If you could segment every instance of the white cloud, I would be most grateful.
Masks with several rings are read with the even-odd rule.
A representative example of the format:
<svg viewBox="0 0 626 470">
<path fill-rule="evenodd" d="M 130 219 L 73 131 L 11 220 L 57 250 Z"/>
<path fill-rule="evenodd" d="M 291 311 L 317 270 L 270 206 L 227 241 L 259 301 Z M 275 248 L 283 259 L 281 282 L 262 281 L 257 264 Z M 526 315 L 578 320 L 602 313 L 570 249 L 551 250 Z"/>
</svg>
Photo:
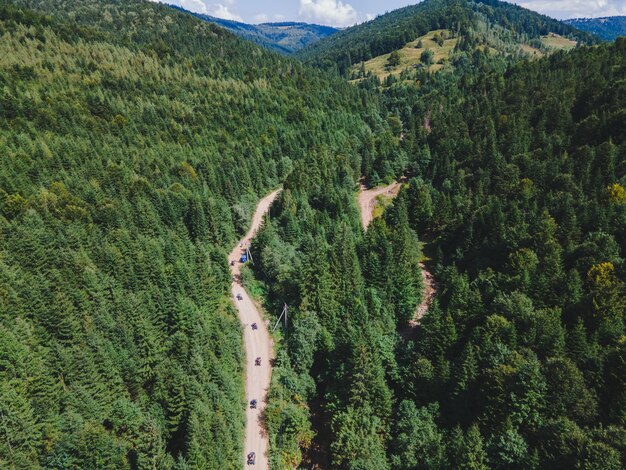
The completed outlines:
<svg viewBox="0 0 626 470">
<path fill-rule="evenodd" d="M 269 15 L 265 14 L 266 13 L 263 13 L 255 15 L 253 19 L 254 23 L 258 24 L 263 23 L 267 23 L 269 20 Z"/>
<path fill-rule="evenodd" d="M 204 0 L 151 0 L 153 1 L 167 3 L 179 6 L 189 11 L 197 13 L 205 14 L 224 19 L 242 22 L 241 16 L 231 11 L 230 8 L 235 4 L 235 0 L 225 0 L 221 3 L 209 3 Z"/>
<path fill-rule="evenodd" d="M 357 12 L 350 4 L 344 3 L 340 0 L 300 0 L 300 8 L 299 12 L 305 19 L 335 26 L 347 26 L 355 24 L 358 16 Z"/>
<path fill-rule="evenodd" d="M 207 14 L 207 9 L 206 4 L 201 0 L 180 0 L 180 6 L 190 11 L 193 11 L 198 13 L 202 13 Z"/>
<path fill-rule="evenodd" d="M 254 24 L 258 24 L 276 22 L 282 22 L 285 20 L 285 16 L 281 14 L 274 14 L 270 16 L 270 15 L 265 13 L 261 13 L 254 16 L 253 19 Z"/>
<path fill-rule="evenodd" d="M 234 13 L 229 10 L 229 5 L 231 5 L 235 2 L 231 1 L 226 1 L 227 5 L 221 4 L 217 4 L 211 5 L 211 9 L 209 10 L 209 14 L 216 17 L 224 19 L 242 22 L 242 17 Z"/>
<path fill-rule="evenodd" d="M 560 19 L 583 17 L 613 16 L 626 14 L 626 2 L 623 0 L 514 0 L 521 6 Z"/>
</svg>

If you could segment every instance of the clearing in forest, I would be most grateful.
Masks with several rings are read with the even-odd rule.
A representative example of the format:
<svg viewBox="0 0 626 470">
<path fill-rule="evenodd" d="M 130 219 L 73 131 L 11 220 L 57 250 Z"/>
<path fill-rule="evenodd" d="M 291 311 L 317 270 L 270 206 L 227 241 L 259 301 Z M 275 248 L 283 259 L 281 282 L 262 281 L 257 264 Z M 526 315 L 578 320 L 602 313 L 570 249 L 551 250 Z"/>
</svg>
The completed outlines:
<svg viewBox="0 0 626 470">
<path fill-rule="evenodd" d="M 442 69 L 448 61 L 451 53 L 454 49 L 458 41 L 449 30 L 441 29 L 443 30 L 434 30 L 406 44 L 403 48 L 398 50 L 399 60 L 399 64 L 392 68 L 388 68 L 387 66 L 391 53 L 382 55 L 371 59 L 363 63 L 366 73 L 371 72 L 380 79 L 383 80 L 390 75 L 399 75 L 403 70 L 412 68 L 415 66 L 420 66 L 422 54 L 428 49 L 433 53 L 432 62 L 429 66 L 429 71 L 434 72 Z M 353 71 L 357 74 L 362 64 L 358 64 L 353 67 Z M 437 38 L 448 38 L 443 40 L 439 39 L 437 43 Z"/>
<path fill-rule="evenodd" d="M 380 205 L 384 202 L 380 199 L 391 199 L 398 195 L 402 183 L 396 182 L 390 185 L 377 187 L 372 189 L 367 189 L 363 184 L 361 187 L 358 198 L 362 224 L 364 229 L 366 229 L 375 216 L 380 215 Z"/>
<path fill-rule="evenodd" d="M 396 51 L 381 55 L 359 64 L 354 65 L 351 70 L 352 83 L 358 83 L 366 74 L 371 73 L 383 81 L 391 75 L 398 77 L 404 71 L 427 66 L 430 73 L 444 69 L 450 63 L 450 59 L 459 40 L 456 34 L 446 29 L 430 31 L 426 34 L 415 39 Z M 576 41 L 554 33 L 550 33 L 540 37 L 543 50 L 526 43 L 518 43 L 519 50 L 535 58 L 543 57 L 548 53 L 560 50 L 569 50 L 576 47 Z M 489 41 L 480 45 L 476 48 L 496 55 L 500 48 Z M 423 60 L 424 51 L 430 51 L 431 57 L 427 60 Z M 392 54 L 398 54 L 394 63 L 390 65 Z"/>
<path fill-rule="evenodd" d="M 554 33 L 550 33 L 547 35 L 541 37 L 541 41 L 543 45 L 551 49 L 556 50 L 568 50 L 572 49 L 576 47 L 577 43 L 576 41 L 559 35 Z"/>
</svg>

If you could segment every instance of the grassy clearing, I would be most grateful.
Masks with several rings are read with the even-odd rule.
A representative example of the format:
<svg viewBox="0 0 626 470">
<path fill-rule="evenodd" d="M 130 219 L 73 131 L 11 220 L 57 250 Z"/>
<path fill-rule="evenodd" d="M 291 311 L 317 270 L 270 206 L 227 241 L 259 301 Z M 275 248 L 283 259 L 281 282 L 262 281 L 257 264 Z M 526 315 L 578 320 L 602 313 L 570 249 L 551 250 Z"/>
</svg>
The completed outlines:
<svg viewBox="0 0 626 470">
<path fill-rule="evenodd" d="M 534 58 L 540 58 L 545 56 L 545 53 L 538 49 L 527 44 L 520 44 L 520 49 L 526 54 Z"/>
<path fill-rule="evenodd" d="M 448 37 L 452 35 L 449 30 L 434 30 L 406 44 L 403 48 L 398 50 L 400 58 L 400 64 L 392 70 L 387 70 L 386 65 L 391 54 L 385 54 L 369 60 L 364 63 L 366 72 L 371 72 L 382 80 L 386 79 L 389 75 L 398 75 L 404 70 L 419 64 L 422 53 L 427 49 L 431 50 L 434 54 L 433 63 L 429 68 L 429 72 L 434 72 L 443 68 L 448 61 L 451 53 L 454 49 L 458 41 L 457 38 L 446 39 L 441 46 L 437 44 L 433 38 L 435 34 L 446 34 Z M 355 72 L 359 70 L 360 63 L 354 67 Z M 420 40 L 422 44 L 420 48 L 416 47 Z"/>
<path fill-rule="evenodd" d="M 376 198 L 376 204 L 372 212 L 373 219 L 380 217 L 389 206 L 392 205 L 393 200 L 393 196 L 381 195 Z"/>
<path fill-rule="evenodd" d="M 546 47 L 557 50 L 568 50 L 572 49 L 576 47 L 577 42 L 554 33 L 550 33 L 547 35 L 541 37 L 541 41 Z"/>
<path fill-rule="evenodd" d="M 432 31 L 408 43 L 402 48 L 397 51 L 399 56 L 399 64 L 390 70 L 387 66 L 391 53 L 378 56 L 363 63 L 366 73 L 370 72 L 383 81 L 391 75 L 399 76 L 402 71 L 420 66 L 422 53 L 427 49 L 433 52 L 433 58 L 432 63 L 429 67 L 429 72 L 433 73 L 442 69 L 449 63 L 450 57 L 458 41 L 458 37 L 444 40 L 441 46 L 434 39 L 436 35 L 453 36 L 450 30 L 441 29 Z M 541 42 L 546 49 L 554 51 L 573 49 L 577 42 L 554 33 L 550 33 L 541 37 Z M 519 44 L 520 50 L 529 56 L 535 58 L 545 57 L 546 52 L 527 44 Z M 487 45 L 483 45 L 478 48 L 494 54 L 498 54 L 498 50 Z M 352 70 L 356 75 L 360 69 L 362 64 L 356 64 Z M 350 81 L 356 83 L 361 79 L 356 79 Z M 416 46 L 421 43 L 419 48 Z"/>
</svg>

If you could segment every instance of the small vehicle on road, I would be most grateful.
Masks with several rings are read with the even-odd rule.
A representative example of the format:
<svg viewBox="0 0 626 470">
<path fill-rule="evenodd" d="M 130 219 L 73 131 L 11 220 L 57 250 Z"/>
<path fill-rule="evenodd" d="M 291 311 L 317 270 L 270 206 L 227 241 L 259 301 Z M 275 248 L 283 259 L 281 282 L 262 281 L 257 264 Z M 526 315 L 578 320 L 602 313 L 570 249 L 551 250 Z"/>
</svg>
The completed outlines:
<svg viewBox="0 0 626 470">
<path fill-rule="evenodd" d="M 251 326 L 252 330 L 257 330 L 258 328 L 258 327 L 257 323 L 252 323 Z"/>
<path fill-rule="evenodd" d="M 237 300 L 241 301 L 243 298 L 241 294 L 239 292 L 236 296 Z"/>
<path fill-rule="evenodd" d="M 261 364 L 261 357 L 257 357 L 255 360 L 255 364 L 256 366 L 260 366 Z"/>
<path fill-rule="evenodd" d="M 258 400 L 254 399 L 250 401 L 250 408 L 253 409 L 257 409 L 257 401 Z"/>
<path fill-rule="evenodd" d="M 255 465 L 255 461 L 256 457 L 255 452 L 249 452 L 247 456 L 247 464 L 250 465 Z"/>
</svg>

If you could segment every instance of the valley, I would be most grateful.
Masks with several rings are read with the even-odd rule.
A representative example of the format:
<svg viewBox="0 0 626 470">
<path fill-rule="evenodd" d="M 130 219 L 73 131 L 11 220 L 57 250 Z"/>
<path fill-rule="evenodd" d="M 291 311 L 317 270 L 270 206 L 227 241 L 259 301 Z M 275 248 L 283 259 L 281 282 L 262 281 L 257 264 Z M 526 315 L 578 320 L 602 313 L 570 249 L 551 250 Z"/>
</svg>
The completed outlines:
<svg viewBox="0 0 626 470">
<path fill-rule="evenodd" d="M 395 470 L 579 468 L 617 470 L 626 467 L 626 37 L 609 41 L 547 16 L 500 0 L 425 0 L 341 29 L 291 22 L 254 25 L 212 17 L 145 0 L 5 0 L 0 9 L 0 469 L 284 469 Z M 585 29 L 615 32 L 619 23 L 584 21 Z M 312 2 L 298 16 L 302 20 L 321 18 Z M 343 4 L 346 25 L 360 16 Z M 246 7 L 239 1 L 221 5 L 222 12 Z M 224 17 L 254 19 L 252 10 Z"/>
<path fill-rule="evenodd" d="M 218 18 L 202 14 L 187 12 L 205 21 L 216 24 L 233 33 L 262 46 L 282 54 L 291 54 L 326 37 L 336 33 L 338 29 L 327 26 L 294 22 L 265 23 L 253 25 L 225 19 Z"/>
</svg>

